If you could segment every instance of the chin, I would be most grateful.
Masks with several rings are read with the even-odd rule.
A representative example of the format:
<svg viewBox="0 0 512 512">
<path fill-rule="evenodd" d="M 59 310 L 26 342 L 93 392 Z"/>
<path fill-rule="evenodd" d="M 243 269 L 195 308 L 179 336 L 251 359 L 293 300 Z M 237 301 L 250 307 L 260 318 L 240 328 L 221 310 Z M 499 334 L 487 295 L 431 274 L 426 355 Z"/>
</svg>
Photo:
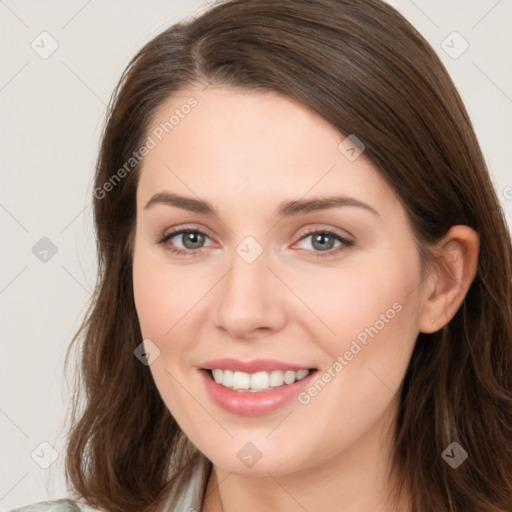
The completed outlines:
<svg viewBox="0 0 512 512">
<path fill-rule="evenodd" d="M 295 453 L 300 446 L 300 443 L 294 443 L 294 447 L 290 447 L 290 452 L 283 448 L 283 443 L 279 442 L 275 443 L 267 443 L 246 441 L 244 442 L 232 442 L 221 452 L 209 453 L 203 452 L 216 467 L 223 470 L 246 476 L 263 477 L 268 477 L 269 473 L 274 476 L 285 475 L 307 468 L 308 464 L 304 459 L 302 454 Z M 240 448 L 232 449 L 236 445 L 240 444 Z"/>
</svg>

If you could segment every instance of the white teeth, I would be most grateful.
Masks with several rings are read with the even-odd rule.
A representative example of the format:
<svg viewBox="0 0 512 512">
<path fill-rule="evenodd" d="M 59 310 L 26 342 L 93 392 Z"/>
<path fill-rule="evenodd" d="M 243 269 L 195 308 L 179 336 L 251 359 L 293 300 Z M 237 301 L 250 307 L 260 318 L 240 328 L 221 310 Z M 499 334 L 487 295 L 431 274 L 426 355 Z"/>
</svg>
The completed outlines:
<svg viewBox="0 0 512 512">
<path fill-rule="evenodd" d="M 266 372 L 260 372 L 250 375 L 250 388 L 254 390 L 263 390 L 269 388 L 269 374 Z"/>
<path fill-rule="evenodd" d="M 275 370 L 270 373 L 270 381 L 269 383 L 271 387 L 277 387 L 282 386 L 284 381 L 283 376 L 283 371 L 279 370 Z"/>
<path fill-rule="evenodd" d="M 233 389 L 240 390 L 246 390 L 250 388 L 251 378 L 250 374 L 243 372 L 235 371 L 233 375 L 232 385 Z"/>
<path fill-rule="evenodd" d="M 269 373 L 264 371 L 258 372 L 251 374 L 245 372 L 217 369 L 213 369 L 212 374 L 215 382 L 228 388 L 238 391 L 245 391 L 256 392 L 269 390 L 283 385 L 284 384 L 289 385 L 295 382 L 303 379 L 309 375 L 310 371 L 304 369 L 296 372 L 289 370 L 285 371 L 279 370 L 275 370 Z"/>
<path fill-rule="evenodd" d="M 284 374 L 284 383 L 290 385 L 288 384 L 292 384 L 295 380 L 295 372 L 293 371 L 286 371 Z"/>
<path fill-rule="evenodd" d="M 229 370 L 225 370 L 222 375 L 222 379 L 219 383 L 228 387 L 232 387 L 233 383 L 233 372 Z"/>
</svg>

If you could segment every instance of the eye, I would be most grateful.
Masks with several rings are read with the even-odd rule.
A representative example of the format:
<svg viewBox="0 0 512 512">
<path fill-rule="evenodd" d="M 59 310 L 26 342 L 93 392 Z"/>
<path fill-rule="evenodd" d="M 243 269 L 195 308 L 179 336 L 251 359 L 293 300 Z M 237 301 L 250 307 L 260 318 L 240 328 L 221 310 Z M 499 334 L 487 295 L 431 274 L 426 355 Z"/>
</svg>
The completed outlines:
<svg viewBox="0 0 512 512">
<path fill-rule="evenodd" d="M 336 255 L 341 251 L 345 250 L 350 247 L 353 246 L 354 242 L 348 239 L 339 233 L 331 230 L 318 230 L 314 231 L 310 231 L 301 237 L 300 241 L 303 241 L 311 237 L 311 246 L 316 257 L 331 257 Z M 334 245 L 336 241 L 340 244 L 334 249 Z"/>
<path fill-rule="evenodd" d="M 160 238 L 155 241 L 159 244 L 165 245 L 167 249 L 179 255 L 190 256 L 197 256 L 206 238 L 209 238 L 205 232 L 196 228 L 194 229 L 178 229 L 165 234 Z M 175 238 L 182 241 L 181 242 L 184 247 L 183 249 L 175 246 L 174 243 L 169 243 Z"/>
</svg>

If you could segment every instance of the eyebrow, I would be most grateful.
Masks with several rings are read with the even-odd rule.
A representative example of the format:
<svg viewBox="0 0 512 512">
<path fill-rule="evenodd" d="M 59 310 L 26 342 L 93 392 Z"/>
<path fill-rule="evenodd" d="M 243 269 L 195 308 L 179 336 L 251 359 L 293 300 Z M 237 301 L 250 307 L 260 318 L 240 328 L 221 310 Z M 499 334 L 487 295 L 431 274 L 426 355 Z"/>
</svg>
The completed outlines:
<svg viewBox="0 0 512 512">
<path fill-rule="evenodd" d="M 279 217 L 288 217 L 338 207 L 348 206 L 361 208 L 366 210 L 377 216 L 380 216 L 378 212 L 369 205 L 357 199 L 346 196 L 330 196 L 328 197 L 285 201 L 278 206 L 275 213 Z M 207 216 L 218 216 L 216 209 L 207 201 L 197 199 L 166 192 L 159 192 L 151 197 L 145 206 L 145 209 L 157 204 L 162 204 L 172 206 Z"/>
</svg>

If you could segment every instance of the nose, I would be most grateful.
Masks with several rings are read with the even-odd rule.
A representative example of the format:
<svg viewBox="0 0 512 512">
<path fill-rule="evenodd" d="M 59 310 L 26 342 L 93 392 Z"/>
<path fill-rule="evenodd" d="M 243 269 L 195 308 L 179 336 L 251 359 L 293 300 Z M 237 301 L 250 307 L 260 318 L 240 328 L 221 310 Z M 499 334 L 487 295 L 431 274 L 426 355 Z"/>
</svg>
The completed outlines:
<svg viewBox="0 0 512 512">
<path fill-rule="evenodd" d="M 268 262 L 264 252 L 254 261 L 250 263 L 235 253 L 232 260 L 230 269 L 218 286 L 217 304 L 215 310 L 215 322 L 217 327 L 236 339 L 248 339 L 263 335 L 267 335 L 279 330 L 284 326 L 286 319 L 286 291 L 285 287 L 275 274 L 268 266 Z"/>
</svg>

